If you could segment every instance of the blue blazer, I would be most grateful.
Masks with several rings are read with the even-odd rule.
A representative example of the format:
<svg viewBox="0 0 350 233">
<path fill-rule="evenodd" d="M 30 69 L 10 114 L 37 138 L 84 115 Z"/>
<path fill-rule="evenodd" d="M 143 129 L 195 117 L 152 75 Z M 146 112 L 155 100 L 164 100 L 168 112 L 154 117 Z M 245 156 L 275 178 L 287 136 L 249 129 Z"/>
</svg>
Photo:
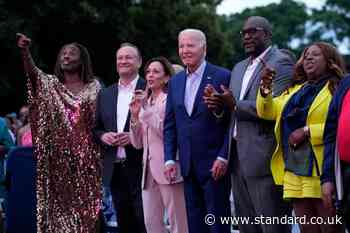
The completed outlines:
<svg viewBox="0 0 350 233">
<path fill-rule="evenodd" d="M 97 142 L 101 145 L 103 161 L 103 176 L 102 181 L 105 186 L 110 186 L 111 181 L 113 173 L 114 166 L 114 162 L 116 157 L 118 147 L 105 145 L 100 139 L 103 134 L 110 131 L 113 132 L 118 132 L 117 121 L 117 117 L 118 83 L 114 84 L 101 90 L 98 95 L 97 99 L 96 110 L 96 119 L 95 124 L 93 129 L 93 133 Z M 131 145 L 125 146 L 125 150 L 129 165 L 135 168 L 135 171 L 129 173 L 135 175 L 134 177 L 141 177 L 142 169 L 140 168 L 142 164 L 142 156 L 143 150 L 138 150 Z M 137 82 L 135 90 L 140 89 L 145 89 L 146 85 L 146 81 L 140 77 Z M 130 112 L 129 110 L 123 132 L 129 132 L 130 118 Z"/>
<path fill-rule="evenodd" d="M 343 100 L 347 92 L 350 88 L 350 75 L 347 75 L 339 84 L 334 95 L 330 105 L 326 122 L 323 136 L 324 142 L 325 147 L 324 152 L 323 171 L 321 177 L 321 183 L 330 182 L 335 182 L 335 172 L 334 168 L 335 160 L 336 138 L 339 118 L 341 112 Z"/>
<path fill-rule="evenodd" d="M 226 69 L 207 63 L 195 100 L 192 114 L 189 116 L 186 110 L 184 103 L 186 80 L 186 72 L 182 71 L 170 79 L 169 85 L 164 126 L 164 141 L 165 161 L 172 160 L 176 161 L 176 153 L 178 149 L 182 175 L 185 177 L 189 175 L 191 168 L 198 177 L 207 178 L 211 176 L 210 170 L 215 160 L 219 156 L 228 160 L 228 140 L 230 113 L 226 109 L 222 118 L 218 118 L 209 110 L 204 102 L 203 97 L 204 88 L 208 84 L 212 84 L 217 91 L 221 90 L 220 85 L 229 86 L 230 78 L 230 71 Z"/>
</svg>

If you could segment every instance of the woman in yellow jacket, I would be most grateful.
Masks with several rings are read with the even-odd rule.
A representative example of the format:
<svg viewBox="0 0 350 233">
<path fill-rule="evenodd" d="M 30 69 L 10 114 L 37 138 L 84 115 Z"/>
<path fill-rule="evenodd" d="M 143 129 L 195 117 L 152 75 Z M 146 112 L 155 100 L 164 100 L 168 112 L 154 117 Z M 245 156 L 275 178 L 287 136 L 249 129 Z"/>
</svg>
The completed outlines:
<svg viewBox="0 0 350 233">
<path fill-rule="evenodd" d="M 335 216 L 335 213 L 330 213 L 323 205 L 321 198 L 320 173 L 322 169 L 323 155 L 323 133 L 329 105 L 334 91 L 345 70 L 344 61 L 337 51 L 332 45 L 322 42 L 317 42 L 305 49 L 295 68 L 295 72 L 291 86 L 278 97 L 272 98 L 271 85 L 274 72 L 266 63 L 261 82 L 260 90 L 257 97 L 257 113 L 259 117 L 268 120 L 275 120 L 275 127 L 276 147 L 271 162 L 271 169 L 276 185 L 283 185 L 284 198 L 292 201 L 296 216 L 306 216 L 306 222 L 312 223 L 299 225 L 302 233 L 333 232 L 339 232 L 339 226 L 330 224 L 320 225 L 312 224 L 314 216 L 325 217 Z"/>
</svg>

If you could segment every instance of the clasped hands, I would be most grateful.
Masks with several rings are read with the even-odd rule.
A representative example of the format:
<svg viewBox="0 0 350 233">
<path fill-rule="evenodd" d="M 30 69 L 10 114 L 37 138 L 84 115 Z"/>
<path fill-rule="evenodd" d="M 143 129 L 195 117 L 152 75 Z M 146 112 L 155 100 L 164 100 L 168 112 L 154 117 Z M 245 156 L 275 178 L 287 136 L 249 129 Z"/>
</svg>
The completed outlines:
<svg viewBox="0 0 350 233">
<path fill-rule="evenodd" d="M 203 98 L 208 107 L 208 109 L 216 113 L 220 113 L 224 110 L 224 106 L 225 106 L 231 111 L 233 111 L 235 107 L 236 103 L 235 99 L 232 94 L 232 93 L 228 88 L 223 85 L 220 86 L 222 93 L 220 93 L 210 84 L 209 84 L 205 87 L 204 91 Z"/>
<path fill-rule="evenodd" d="M 130 133 L 128 132 L 122 132 L 118 133 L 114 132 L 106 132 L 108 133 L 104 133 L 101 137 L 101 141 L 106 144 L 110 146 L 121 146 L 123 147 L 128 145 L 131 143 L 130 138 Z"/>
</svg>

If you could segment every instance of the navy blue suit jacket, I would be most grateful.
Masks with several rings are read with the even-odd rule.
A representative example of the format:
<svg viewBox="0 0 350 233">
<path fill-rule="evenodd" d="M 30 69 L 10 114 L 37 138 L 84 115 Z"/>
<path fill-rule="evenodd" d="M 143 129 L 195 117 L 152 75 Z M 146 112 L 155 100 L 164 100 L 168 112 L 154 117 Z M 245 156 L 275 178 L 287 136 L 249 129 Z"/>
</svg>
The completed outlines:
<svg viewBox="0 0 350 233">
<path fill-rule="evenodd" d="M 321 183 L 328 182 L 335 182 L 334 173 L 335 175 L 334 166 L 334 160 L 336 144 L 336 139 L 338 124 L 339 117 L 341 112 L 343 100 L 347 92 L 350 88 L 350 75 L 347 75 L 339 84 L 330 104 L 327 118 L 324 131 L 324 146 L 325 144 L 324 152 L 323 171 L 321 177 Z"/>
<path fill-rule="evenodd" d="M 104 133 L 109 132 L 118 132 L 117 121 L 117 114 L 118 84 L 116 83 L 106 88 L 101 90 L 97 97 L 96 112 L 96 121 L 93 129 L 93 133 L 97 142 L 101 145 L 102 150 L 103 162 L 103 181 L 104 185 L 109 186 L 112 178 L 114 162 L 115 161 L 118 147 L 114 146 L 109 146 L 103 143 L 100 138 Z M 127 145 L 125 149 L 127 159 L 130 165 L 134 165 L 137 167 L 141 166 L 142 162 L 142 155 L 143 149 L 139 150 L 135 149 L 132 145 Z M 145 89 L 146 85 L 146 81 L 140 77 L 137 82 L 135 90 L 140 89 Z M 123 132 L 129 132 L 130 118 L 130 112 L 129 110 Z M 143 171 L 140 169 L 140 173 Z"/>
<path fill-rule="evenodd" d="M 183 71 L 172 77 L 169 83 L 168 95 L 166 107 L 166 112 L 164 124 L 164 141 L 165 161 L 172 160 L 176 160 L 176 153 L 179 147 L 179 157 L 182 175 L 185 177 L 189 175 L 191 168 L 198 178 L 207 178 L 211 176 L 210 170 L 214 162 L 218 156 L 229 159 L 228 152 L 228 139 L 230 114 L 227 110 L 222 118 L 217 118 L 208 108 L 203 99 L 203 95 L 204 89 L 207 84 L 212 84 L 217 91 L 221 90 L 219 85 L 229 86 L 230 78 L 230 71 L 220 67 L 207 63 L 195 100 L 192 114 L 189 116 L 186 110 L 184 103 L 186 80 L 186 72 Z"/>
</svg>

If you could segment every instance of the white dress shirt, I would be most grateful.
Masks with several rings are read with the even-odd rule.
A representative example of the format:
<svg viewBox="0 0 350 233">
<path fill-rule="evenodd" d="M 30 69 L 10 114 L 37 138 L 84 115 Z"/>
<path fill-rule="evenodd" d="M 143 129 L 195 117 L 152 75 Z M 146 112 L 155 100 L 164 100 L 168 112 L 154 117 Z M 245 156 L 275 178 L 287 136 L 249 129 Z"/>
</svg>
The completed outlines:
<svg viewBox="0 0 350 233">
<path fill-rule="evenodd" d="M 135 79 L 129 83 L 130 84 L 124 85 L 119 79 L 118 86 L 117 108 L 117 132 L 119 133 L 123 132 L 126 122 L 129 111 L 129 105 L 131 102 L 136 86 L 137 82 L 139 78 L 138 74 Z M 125 159 L 126 157 L 125 148 L 120 146 L 119 146 L 117 150 L 117 159 Z"/>
<path fill-rule="evenodd" d="M 264 52 L 257 57 L 255 59 L 251 60 L 250 64 L 248 65 L 243 77 L 242 82 L 241 90 L 240 93 L 239 100 L 243 100 L 243 98 L 247 90 L 248 85 L 258 65 L 266 54 L 271 48 L 271 46 L 269 46 Z M 234 139 L 237 135 L 237 122 L 235 122 L 235 123 L 233 134 Z"/>
<path fill-rule="evenodd" d="M 184 104 L 188 115 L 191 115 L 192 113 L 195 100 L 203 75 L 206 65 L 206 61 L 203 61 L 196 71 L 189 73 L 188 69 L 186 70 L 186 74 L 187 74 L 185 91 Z"/>
</svg>

